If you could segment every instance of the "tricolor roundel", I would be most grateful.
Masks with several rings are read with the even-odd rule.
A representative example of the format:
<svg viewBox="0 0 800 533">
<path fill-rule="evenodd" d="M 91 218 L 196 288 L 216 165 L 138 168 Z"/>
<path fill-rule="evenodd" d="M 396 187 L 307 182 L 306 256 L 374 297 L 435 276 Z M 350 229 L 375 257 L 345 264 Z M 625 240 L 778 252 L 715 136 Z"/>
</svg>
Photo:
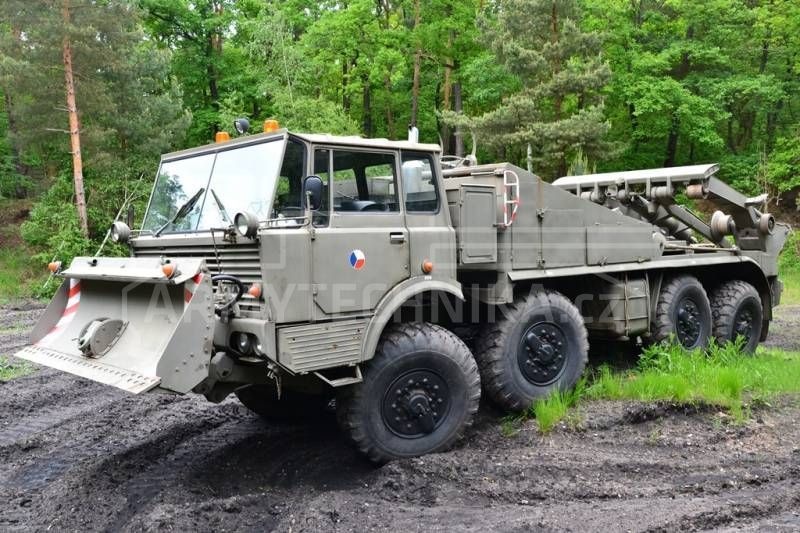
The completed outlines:
<svg viewBox="0 0 800 533">
<path fill-rule="evenodd" d="M 364 252 L 359 249 L 355 249 L 350 253 L 349 260 L 351 267 L 356 270 L 360 270 L 364 267 L 366 262 L 366 258 Z"/>
</svg>

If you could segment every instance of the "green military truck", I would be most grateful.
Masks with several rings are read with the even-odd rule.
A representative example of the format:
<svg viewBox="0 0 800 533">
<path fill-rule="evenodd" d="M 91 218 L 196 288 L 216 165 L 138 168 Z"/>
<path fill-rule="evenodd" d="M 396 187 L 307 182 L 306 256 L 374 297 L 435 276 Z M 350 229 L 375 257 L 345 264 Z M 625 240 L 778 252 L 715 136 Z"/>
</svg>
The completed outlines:
<svg viewBox="0 0 800 533">
<path fill-rule="evenodd" d="M 342 428 L 360 451 L 376 462 L 440 451 L 455 442 L 477 410 L 481 393 L 506 411 L 520 410 L 552 390 L 572 387 L 585 369 L 589 344 L 596 339 L 653 342 L 672 338 L 690 349 L 740 337 L 749 352 L 764 338 L 782 290 L 775 262 L 790 229 L 761 210 L 765 197 L 747 198 L 716 178 L 717 164 L 560 178 L 553 185 L 509 163 L 478 165 L 470 160 L 441 162 L 439 145 L 289 132 L 272 126 L 267 131 L 163 156 L 142 226 L 137 232 L 118 221 L 112 229 L 113 239 L 130 245 L 130 257 L 76 257 L 69 266 L 52 265 L 64 281 L 18 357 L 139 394 L 155 388 L 180 393 L 197 392 L 218 403 L 233 392 L 245 406 L 268 418 L 302 414 L 334 405 Z M 675 202 L 678 194 L 719 208 L 708 224 Z M 476 330 L 471 351 L 454 331 Z"/>
</svg>

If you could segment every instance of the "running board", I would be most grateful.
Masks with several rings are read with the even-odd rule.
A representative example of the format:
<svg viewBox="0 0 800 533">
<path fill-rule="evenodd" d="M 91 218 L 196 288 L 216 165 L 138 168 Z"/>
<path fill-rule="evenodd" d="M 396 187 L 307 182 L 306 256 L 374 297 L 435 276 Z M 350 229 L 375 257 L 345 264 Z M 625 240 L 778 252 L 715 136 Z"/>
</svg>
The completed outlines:
<svg viewBox="0 0 800 533">
<path fill-rule="evenodd" d="M 38 346 L 28 346 L 17 353 L 13 356 L 34 363 L 53 368 L 108 385 L 113 386 L 134 394 L 144 393 L 160 384 L 161 378 L 153 376 L 148 376 L 103 363 L 97 360 L 81 356 L 74 356 Z"/>
</svg>

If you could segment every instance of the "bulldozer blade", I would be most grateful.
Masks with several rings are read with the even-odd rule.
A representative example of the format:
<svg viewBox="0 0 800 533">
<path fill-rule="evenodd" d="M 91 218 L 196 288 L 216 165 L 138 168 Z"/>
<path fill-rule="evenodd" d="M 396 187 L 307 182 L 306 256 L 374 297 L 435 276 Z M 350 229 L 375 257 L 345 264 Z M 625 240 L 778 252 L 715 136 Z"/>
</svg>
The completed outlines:
<svg viewBox="0 0 800 533">
<path fill-rule="evenodd" d="M 181 393 L 188 392 L 208 376 L 208 367 L 211 355 L 214 318 L 211 276 L 201 273 L 202 259 L 190 271 L 184 267 L 183 276 L 178 281 L 153 278 L 131 279 L 130 269 L 117 279 L 108 271 L 99 279 L 71 277 L 64 281 L 31 335 L 32 344 L 17 353 L 16 357 L 135 393 L 141 393 L 157 387 Z M 126 259 L 130 263 L 138 259 Z"/>
</svg>

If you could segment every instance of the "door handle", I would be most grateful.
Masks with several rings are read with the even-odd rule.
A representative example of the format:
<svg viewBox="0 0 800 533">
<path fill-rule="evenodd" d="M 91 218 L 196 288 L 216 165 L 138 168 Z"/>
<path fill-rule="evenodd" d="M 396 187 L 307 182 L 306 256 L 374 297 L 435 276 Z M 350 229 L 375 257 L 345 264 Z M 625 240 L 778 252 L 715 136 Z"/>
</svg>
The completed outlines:
<svg viewBox="0 0 800 533">
<path fill-rule="evenodd" d="M 393 244 L 403 244 L 405 241 L 405 234 L 401 232 L 393 232 L 389 234 L 390 239 L 390 243 Z"/>
</svg>

